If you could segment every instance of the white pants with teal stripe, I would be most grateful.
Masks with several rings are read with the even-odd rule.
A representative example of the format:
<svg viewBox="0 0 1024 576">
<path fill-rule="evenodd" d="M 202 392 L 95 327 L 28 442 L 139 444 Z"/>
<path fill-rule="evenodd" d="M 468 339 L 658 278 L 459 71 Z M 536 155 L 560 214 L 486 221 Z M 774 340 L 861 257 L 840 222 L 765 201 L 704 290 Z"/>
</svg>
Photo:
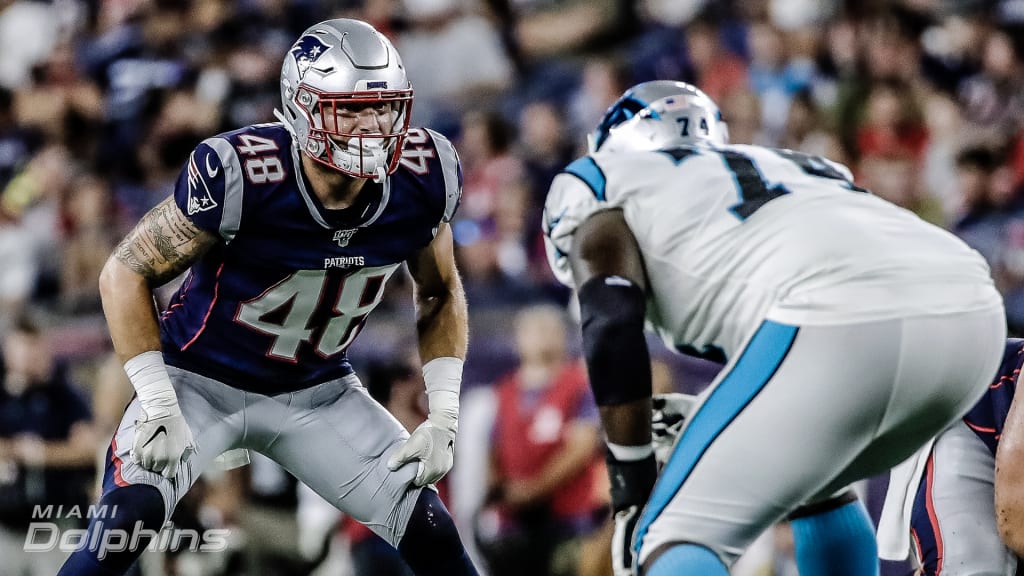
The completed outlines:
<svg viewBox="0 0 1024 576">
<path fill-rule="evenodd" d="M 984 393 L 1001 360 L 1006 334 L 1002 307 L 987 310 L 836 326 L 791 326 L 766 320 L 709 388 L 681 434 L 638 524 L 635 544 L 641 563 L 662 545 L 686 542 L 708 547 L 730 565 L 760 533 L 801 505 L 823 500 L 853 482 L 884 471 L 910 456 L 916 449 L 970 409 Z"/>
</svg>

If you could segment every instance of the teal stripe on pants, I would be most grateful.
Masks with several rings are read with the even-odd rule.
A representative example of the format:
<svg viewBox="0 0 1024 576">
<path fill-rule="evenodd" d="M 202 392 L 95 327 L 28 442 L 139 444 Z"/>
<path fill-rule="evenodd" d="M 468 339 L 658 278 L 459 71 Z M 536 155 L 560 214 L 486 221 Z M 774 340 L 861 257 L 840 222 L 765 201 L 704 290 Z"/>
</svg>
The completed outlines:
<svg viewBox="0 0 1024 576">
<path fill-rule="evenodd" d="M 799 328 L 766 320 L 759 328 L 728 375 L 723 379 L 695 415 L 685 430 L 661 475 L 638 523 L 634 548 L 638 556 L 645 535 L 654 521 L 664 510 L 686 480 L 705 452 L 720 434 L 763 389 L 776 372 L 791 348 Z"/>
</svg>

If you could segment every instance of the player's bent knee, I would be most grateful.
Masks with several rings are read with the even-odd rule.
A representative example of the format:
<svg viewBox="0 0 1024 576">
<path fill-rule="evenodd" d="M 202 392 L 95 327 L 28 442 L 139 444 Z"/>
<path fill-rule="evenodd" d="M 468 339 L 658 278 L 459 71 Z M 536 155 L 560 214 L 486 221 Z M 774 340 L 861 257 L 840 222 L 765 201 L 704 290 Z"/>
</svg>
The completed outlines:
<svg viewBox="0 0 1024 576">
<path fill-rule="evenodd" d="M 99 501 L 98 509 L 108 511 L 101 517 L 94 517 L 90 522 L 86 540 L 89 544 L 74 552 L 65 563 L 57 576 L 103 576 L 126 573 L 152 539 L 157 538 L 165 520 L 165 507 L 163 497 L 158 489 L 149 485 L 140 484 L 119 487 L 106 493 Z"/>
<path fill-rule="evenodd" d="M 420 492 L 404 533 L 399 544 L 399 549 L 413 547 L 419 544 L 432 542 L 443 543 L 452 539 L 458 540 L 458 536 L 453 519 L 435 491 L 424 487 Z"/>
<path fill-rule="evenodd" d="M 168 511 L 164 508 L 164 497 L 161 493 L 159 488 L 145 484 L 134 484 L 108 492 L 100 498 L 99 503 L 110 505 L 112 510 L 117 510 L 117 513 L 112 513 L 108 526 L 120 528 L 131 527 L 140 522 L 146 528 L 162 527 Z"/>
<path fill-rule="evenodd" d="M 705 545 L 685 541 L 683 542 L 670 542 L 659 545 L 643 562 L 639 571 L 640 576 L 667 576 L 685 571 L 689 573 L 711 576 L 728 576 L 728 570 L 727 565 L 717 553 Z"/>
<path fill-rule="evenodd" d="M 450 514 L 434 490 L 422 488 L 398 547 L 399 553 L 417 576 L 476 576 L 477 572 L 469 559 Z"/>
</svg>

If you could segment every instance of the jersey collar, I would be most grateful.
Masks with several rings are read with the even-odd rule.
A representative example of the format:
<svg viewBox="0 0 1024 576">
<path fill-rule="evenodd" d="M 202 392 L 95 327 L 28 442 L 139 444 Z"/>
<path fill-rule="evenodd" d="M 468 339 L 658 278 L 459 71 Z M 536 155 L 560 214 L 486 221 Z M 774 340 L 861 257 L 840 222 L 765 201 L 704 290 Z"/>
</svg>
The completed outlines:
<svg viewBox="0 0 1024 576">
<path fill-rule="evenodd" d="M 316 196 L 310 190 L 310 186 L 302 168 L 300 152 L 297 146 L 292 145 L 292 155 L 296 185 L 303 199 L 312 218 L 325 229 L 354 228 L 366 227 L 374 223 L 385 210 L 391 195 L 391 177 L 386 178 L 380 187 L 372 181 L 366 184 L 370 189 L 365 187 L 355 205 L 349 208 L 338 210 L 332 210 L 325 208 Z"/>
</svg>

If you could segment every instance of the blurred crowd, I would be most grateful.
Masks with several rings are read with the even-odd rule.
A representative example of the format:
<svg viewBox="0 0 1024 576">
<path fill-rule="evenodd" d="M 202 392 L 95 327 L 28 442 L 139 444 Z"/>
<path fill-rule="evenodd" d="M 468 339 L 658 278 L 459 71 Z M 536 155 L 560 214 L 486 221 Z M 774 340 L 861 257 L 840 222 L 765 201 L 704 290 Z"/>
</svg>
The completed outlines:
<svg viewBox="0 0 1024 576">
<path fill-rule="evenodd" d="M 454 227 L 457 255 L 471 307 L 472 338 L 466 372 L 463 439 L 447 498 L 466 537 L 497 575 L 518 561 L 539 563 L 512 573 L 601 574 L 606 532 L 598 423 L 579 368 L 572 320 L 559 314 L 571 298 L 548 271 L 539 226 L 544 195 L 554 174 L 585 150 L 585 135 L 626 86 L 653 78 L 694 82 L 719 103 L 733 142 L 783 147 L 826 156 L 851 166 L 859 184 L 964 238 L 987 258 L 1006 301 L 1010 331 L 1024 334 L 1024 0 L 0 0 L 0 343 L 0 558 L 0 575 L 53 573 L 43 556 L 21 553 L 27 511 L 36 503 L 88 503 L 94 496 L 95 470 L 132 391 L 110 351 L 99 303 L 97 273 L 113 247 L 139 217 L 169 193 L 191 149 L 205 137 L 250 123 L 274 121 L 282 57 L 303 29 L 324 18 L 345 16 L 367 20 L 395 41 L 414 86 L 413 124 L 432 127 L 454 140 L 464 167 L 464 196 Z M 254 456 L 252 465 L 211 477 L 183 503 L 175 521 L 191 526 L 232 526 L 231 551 L 214 561 L 169 554 L 150 561 L 149 574 L 302 574 L 385 574 L 387 548 L 324 508 L 275 464 Z M 411 428 L 421 402 L 408 281 L 398 278 L 349 353 L 358 371 Z M 716 367 L 655 353 L 662 388 L 694 391 L 714 377 Z M 785 527 L 769 535 L 744 574 L 795 575 Z M 508 448 L 508 418 L 529 429 L 534 451 Z M 335 551 L 338 540 L 346 542 L 341 561 Z"/>
</svg>

